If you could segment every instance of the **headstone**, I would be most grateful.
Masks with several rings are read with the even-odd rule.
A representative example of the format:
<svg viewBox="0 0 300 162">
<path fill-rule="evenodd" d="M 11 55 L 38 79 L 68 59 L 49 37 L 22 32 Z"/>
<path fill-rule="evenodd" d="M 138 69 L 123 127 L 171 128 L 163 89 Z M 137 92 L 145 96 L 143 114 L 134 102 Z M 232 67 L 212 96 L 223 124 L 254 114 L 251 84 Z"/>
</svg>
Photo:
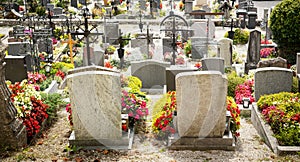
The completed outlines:
<svg viewBox="0 0 300 162">
<path fill-rule="evenodd" d="M 166 75 L 165 75 L 167 66 L 168 67 L 170 67 L 170 63 L 158 61 L 156 60 L 144 60 L 140 61 L 137 61 L 131 62 L 131 75 L 134 76 L 138 77 L 142 82 L 142 88 L 148 89 L 151 88 L 163 88 L 166 83 Z"/>
<path fill-rule="evenodd" d="M 55 8 L 54 4 L 48 3 L 46 7 L 47 11 L 49 8 L 51 12 L 52 10 L 53 12 L 54 6 Z"/>
<path fill-rule="evenodd" d="M 112 72 L 104 71 L 91 70 L 90 67 L 84 67 L 79 71 L 67 76 L 67 85 L 70 91 L 70 99 L 72 107 L 72 116 L 74 125 L 73 128 L 74 130 L 69 139 L 70 145 L 83 146 L 101 146 L 111 148 L 119 147 L 127 149 L 129 142 L 128 137 L 122 137 L 121 120 L 121 97 L 120 74 Z"/>
<path fill-rule="evenodd" d="M 53 8 L 53 14 L 55 15 L 59 15 L 63 14 L 63 9 L 60 7 L 57 7 Z"/>
<path fill-rule="evenodd" d="M 216 56 L 223 58 L 224 58 L 224 63 L 225 67 L 230 67 L 232 64 L 232 54 L 233 48 L 232 50 L 233 44 L 233 40 L 228 38 L 223 38 L 218 41 L 219 46 L 218 47 L 218 55 Z"/>
<path fill-rule="evenodd" d="M 8 54 L 11 55 L 15 55 L 26 54 L 31 52 L 30 44 L 27 40 L 26 42 L 8 42 Z"/>
<path fill-rule="evenodd" d="M 166 79 L 167 91 L 176 91 L 176 86 L 175 81 L 176 75 L 180 73 L 185 72 L 197 71 L 197 68 L 196 67 L 186 68 L 181 67 L 172 65 L 171 67 L 166 69 Z"/>
<path fill-rule="evenodd" d="M 71 0 L 71 6 L 75 8 L 78 8 L 78 4 L 77 0 Z"/>
<path fill-rule="evenodd" d="M 167 52 L 168 52 L 172 53 L 173 49 L 172 45 L 173 41 L 172 38 L 168 37 L 164 37 L 163 39 L 162 37 L 163 49 L 163 55 Z"/>
<path fill-rule="evenodd" d="M 13 83 L 17 82 L 21 82 L 22 80 L 27 79 L 27 72 L 26 61 L 25 56 L 13 56 L 7 55 L 5 58 L 6 65 L 5 72 L 5 78 Z"/>
<path fill-rule="evenodd" d="M 208 41 L 206 37 L 191 37 L 192 51 L 191 49 L 192 59 L 201 59 L 205 57 L 207 57 L 208 53 Z"/>
<path fill-rule="evenodd" d="M 95 46 L 94 49 L 94 53 L 93 51 L 94 55 L 94 58 L 92 58 L 92 62 L 94 62 L 94 64 L 100 66 L 104 66 L 104 55 L 105 51 L 99 46 Z"/>
<path fill-rule="evenodd" d="M 139 0 L 140 8 L 142 10 L 146 11 L 147 7 L 146 6 L 146 1 L 144 0 Z"/>
<path fill-rule="evenodd" d="M 18 149 L 26 146 L 27 144 L 27 139 L 26 128 L 22 123 L 22 121 L 15 117 L 18 115 L 16 115 L 17 111 L 10 99 L 11 95 L 11 93 L 8 88 L 6 84 L 5 71 L 5 66 L 6 66 L 4 61 L 5 53 L 5 48 L 7 48 L 3 46 L 1 47 L 0 56 L 0 119 L 1 117 L 0 124 L 0 131 L 1 129 L 0 138 L 0 144 L 1 142 L 0 148 L 5 149 L 11 148 L 16 149 Z"/>
<path fill-rule="evenodd" d="M 293 75 L 292 70 L 284 68 L 272 67 L 268 67 L 264 68 L 260 68 L 256 70 L 254 77 L 255 85 L 254 84 L 255 90 L 254 89 L 255 95 L 255 100 L 258 101 L 261 96 L 267 94 L 273 94 L 281 92 L 291 92 L 293 83 L 292 80 Z"/>
<path fill-rule="evenodd" d="M 94 48 L 90 46 L 90 47 L 84 47 L 83 56 L 83 66 L 88 66 L 88 54 L 87 56 L 88 52 L 87 53 L 88 49 L 86 48 L 89 48 L 90 53 L 89 58 L 90 56 L 90 61 L 91 65 L 96 65 L 95 63 Z"/>
<path fill-rule="evenodd" d="M 119 23 L 115 22 L 111 22 L 113 23 L 107 23 L 104 25 L 104 29 L 105 35 L 103 37 L 105 38 L 103 38 L 105 43 L 107 43 L 112 44 L 115 40 L 116 39 L 120 37 L 119 27 Z"/>
<path fill-rule="evenodd" d="M 191 32 L 191 37 L 208 37 L 210 41 L 211 40 L 215 37 L 215 26 L 213 22 L 212 21 L 208 21 L 208 25 L 207 22 L 196 22 L 191 25 L 190 29 L 194 31 Z M 208 31 L 209 33 L 206 32 Z M 208 29 L 210 30 L 207 30 Z"/>
<path fill-rule="evenodd" d="M 218 71 L 222 73 L 223 75 L 225 72 L 224 59 L 222 58 L 217 57 L 213 57 L 211 58 L 205 58 L 201 59 L 202 66 L 202 70 L 205 71 Z"/>
<path fill-rule="evenodd" d="M 247 58 L 245 66 L 245 73 L 248 74 L 249 70 L 254 69 L 256 68 L 258 63 L 260 60 L 260 54 L 261 32 L 257 30 L 253 30 L 255 31 L 251 31 L 250 34 L 248 47 Z"/>
<path fill-rule="evenodd" d="M 192 12 L 193 8 L 193 1 L 185 1 L 184 10 L 186 15 L 187 14 L 188 14 Z"/>
<path fill-rule="evenodd" d="M 258 66 L 257 64 L 257 68 L 270 67 L 276 67 L 287 68 L 287 61 L 284 59 L 280 57 L 276 57 L 278 58 L 275 58 L 264 60 L 259 61 Z"/>
<path fill-rule="evenodd" d="M 181 73 L 176 76 L 176 84 L 177 116 L 177 127 L 178 133 L 180 137 L 187 137 L 202 138 L 217 137 L 222 138 L 224 134 L 225 128 L 226 101 L 227 87 L 227 81 L 226 77 L 219 72 L 213 71 L 198 71 L 196 72 L 189 72 Z"/>
<path fill-rule="evenodd" d="M 48 54 L 53 54 L 53 43 L 51 38 L 42 38 L 44 39 L 39 39 L 38 42 L 38 46 L 39 52 L 46 52 Z"/>
<path fill-rule="evenodd" d="M 147 39 L 143 38 L 139 39 L 139 38 L 135 39 L 132 39 L 131 42 L 131 48 L 140 48 L 140 51 L 145 54 L 147 54 Z"/>
</svg>

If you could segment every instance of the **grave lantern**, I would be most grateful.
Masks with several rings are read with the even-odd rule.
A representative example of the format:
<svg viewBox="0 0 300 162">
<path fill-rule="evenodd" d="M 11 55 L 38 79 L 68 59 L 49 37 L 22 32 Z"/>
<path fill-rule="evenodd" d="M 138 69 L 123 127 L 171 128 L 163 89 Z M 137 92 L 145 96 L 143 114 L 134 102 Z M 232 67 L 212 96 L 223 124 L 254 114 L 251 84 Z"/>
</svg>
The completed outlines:
<svg viewBox="0 0 300 162">
<path fill-rule="evenodd" d="M 243 108 L 249 108 L 250 102 L 250 98 L 243 98 L 242 102 L 243 106 Z"/>
</svg>

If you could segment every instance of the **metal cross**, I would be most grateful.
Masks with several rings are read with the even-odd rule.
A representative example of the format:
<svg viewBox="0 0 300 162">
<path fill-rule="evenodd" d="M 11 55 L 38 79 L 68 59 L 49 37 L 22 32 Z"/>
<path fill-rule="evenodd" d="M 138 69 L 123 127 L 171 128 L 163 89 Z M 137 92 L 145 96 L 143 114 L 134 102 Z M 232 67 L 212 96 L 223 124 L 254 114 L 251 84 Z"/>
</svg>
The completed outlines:
<svg viewBox="0 0 300 162">
<path fill-rule="evenodd" d="M 119 38 L 115 39 L 115 42 L 119 44 L 119 49 L 116 51 L 118 51 L 118 55 L 120 59 L 120 69 L 124 68 L 123 67 L 124 61 L 124 54 L 125 50 L 123 49 L 124 45 L 124 41 L 128 40 L 128 41 L 132 39 L 130 38 L 124 38 L 122 37 L 122 33 L 120 32 L 121 33 Z"/>
<path fill-rule="evenodd" d="M 74 41 L 72 38 L 71 33 L 68 33 L 68 40 L 66 41 L 62 41 L 62 43 L 67 43 L 69 45 L 70 53 L 71 64 L 73 64 L 74 66 L 73 53 L 73 44 L 76 44 L 77 42 L 78 41 Z"/>
<path fill-rule="evenodd" d="M 188 26 L 188 24 L 186 20 L 182 17 L 178 15 L 175 15 L 173 11 L 170 11 L 170 15 L 169 15 L 163 19 L 163 20 L 160 25 L 160 28 L 166 20 L 170 18 L 174 19 L 172 21 L 172 29 L 162 29 L 159 31 L 171 31 L 172 33 L 172 41 L 173 53 L 172 57 L 173 59 L 171 64 L 174 65 L 175 65 L 176 53 L 176 47 L 177 49 L 176 40 L 176 35 L 175 37 L 176 32 L 183 31 L 191 31 L 188 29 L 176 29 L 176 23 L 175 18 L 179 18 L 179 19 L 183 20 L 183 21 L 187 28 Z"/>
<path fill-rule="evenodd" d="M 86 41 L 87 51 L 87 65 L 93 65 L 91 64 L 90 47 L 89 49 L 90 42 L 88 38 L 89 36 L 94 35 L 103 35 L 103 33 L 91 33 L 91 30 L 95 29 L 96 28 L 95 26 L 91 29 L 89 30 L 88 27 L 88 9 L 87 7 L 83 10 L 84 12 L 83 11 L 84 23 L 84 32 L 80 33 L 81 32 L 71 32 L 71 35 L 83 35 Z"/>
</svg>

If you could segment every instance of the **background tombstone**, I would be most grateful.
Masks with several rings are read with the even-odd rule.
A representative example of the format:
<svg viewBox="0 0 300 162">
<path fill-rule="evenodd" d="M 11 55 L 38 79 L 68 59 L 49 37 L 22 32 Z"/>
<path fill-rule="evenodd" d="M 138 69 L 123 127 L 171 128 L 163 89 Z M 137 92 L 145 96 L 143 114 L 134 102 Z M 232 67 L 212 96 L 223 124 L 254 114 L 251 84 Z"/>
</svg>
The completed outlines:
<svg viewBox="0 0 300 162">
<path fill-rule="evenodd" d="M 78 8 L 78 4 L 77 0 L 71 0 L 71 6 L 75 8 Z"/>
<path fill-rule="evenodd" d="M 190 28 L 192 30 L 191 35 L 191 37 L 208 37 L 209 40 L 212 40 L 215 36 L 215 26 L 213 22 L 212 21 L 208 21 L 208 22 L 197 22 L 193 23 Z M 206 28 L 209 27 L 209 30 Z M 208 23 L 208 26 L 207 27 L 207 23 Z M 207 34 L 207 31 L 209 32 Z"/>
<path fill-rule="evenodd" d="M 104 43 L 114 44 L 112 43 L 115 42 L 116 39 L 120 37 L 119 23 L 117 22 L 109 22 L 111 23 L 106 23 L 104 26 L 104 32 L 105 34 L 103 36 Z"/>
<path fill-rule="evenodd" d="M 223 75 L 225 72 L 224 60 L 223 58 L 213 57 L 211 58 L 205 58 L 201 59 L 202 66 L 202 70 L 207 71 L 218 71 L 222 73 Z"/>
<path fill-rule="evenodd" d="M 255 91 L 254 89 L 255 95 L 255 100 L 258 101 L 261 96 L 267 94 L 272 94 L 282 92 L 291 92 L 292 88 L 292 80 L 293 74 L 291 70 L 290 69 L 274 67 L 268 67 L 264 68 L 260 68 L 256 70 L 255 75 L 255 81 L 254 85 Z"/>
<path fill-rule="evenodd" d="M 0 144 L 1 142 L 0 148 L 6 149 L 10 148 L 17 149 L 21 148 L 27 145 L 27 139 L 26 128 L 18 118 L 16 118 L 16 113 L 17 111 L 10 99 L 11 93 L 7 87 L 6 83 L 4 82 L 6 81 L 5 74 L 5 64 L 4 60 L 5 54 L 5 48 L 2 43 L 1 45 L 2 45 L 0 53 L 0 120 L 0 131 L 1 129 L 0 138 Z"/>
<path fill-rule="evenodd" d="M 164 87 L 165 84 L 166 86 L 166 75 L 165 75 L 167 66 L 168 67 L 170 67 L 170 63 L 158 61 L 156 60 L 144 60 L 140 61 L 135 61 L 131 62 L 131 75 L 134 76 L 138 77 L 142 82 L 142 88 L 146 89 L 153 88 L 158 88 L 160 89 Z"/>
<path fill-rule="evenodd" d="M 206 37 L 191 37 L 191 41 L 192 49 L 191 51 L 192 59 L 201 59 L 205 57 L 207 57 L 208 53 L 208 41 Z"/>
<path fill-rule="evenodd" d="M 17 82 L 21 82 L 23 80 L 27 78 L 27 66 L 25 56 L 11 56 L 9 55 L 5 57 L 6 66 L 5 71 L 5 78 L 13 83 Z"/>
<path fill-rule="evenodd" d="M 55 15 L 59 15 L 63 14 L 63 9 L 60 7 L 57 7 L 53 8 L 53 14 Z"/>
<path fill-rule="evenodd" d="M 257 68 L 270 67 L 278 67 L 287 68 L 287 63 L 286 59 L 280 58 L 282 57 L 279 57 L 275 58 L 264 60 L 259 61 L 258 66 L 257 64 Z"/>
<path fill-rule="evenodd" d="M 165 53 L 168 52 L 172 53 L 173 52 L 173 48 L 172 45 L 173 41 L 172 38 L 168 37 L 164 37 L 163 39 L 162 37 L 163 51 L 163 55 L 167 54 Z"/>
<path fill-rule="evenodd" d="M 82 68 L 67 76 L 67 85 L 70 90 L 70 99 L 72 107 L 72 114 L 74 126 L 74 130 L 69 139 L 70 145 L 83 146 L 101 146 L 111 148 L 118 148 L 127 149 L 129 144 L 128 136 L 122 138 L 121 123 L 121 97 L 120 74 L 114 72 L 93 70 L 88 66 Z"/>
<path fill-rule="evenodd" d="M 8 42 L 8 55 L 15 55 L 26 54 L 31 52 L 30 44 L 27 40 L 26 42 Z"/>
<path fill-rule="evenodd" d="M 46 6 L 46 8 L 47 12 L 49 8 L 51 12 L 52 10 L 53 12 L 54 6 L 54 4 L 48 3 Z"/>
<path fill-rule="evenodd" d="M 247 54 L 247 58 L 245 66 L 245 73 L 248 74 L 249 70 L 254 69 L 256 69 L 257 65 L 260 60 L 260 50 L 261 36 L 261 32 L 257 30 L 253 30 L 255 31 L 251 31 L 250 34 L 248 48 Z"/>
<path fill-rule="evenodd" d="M 180 73 L 185 72 L 197 71 L 198 69 L 196 67 L 188 68 L 184 68 L 177 66 L 176 66 L 173 65 L 168 68 L 166 68 L 166 79 L 167 91 L 176 91 L 176 85 L 175 81 L 176 75 Z"/>
<path fill-rule="evenodd" d="M 218 47 L 218 54 L 217 56 L 225 59 L 224 60 L 225 67 L 231 67 L 232 63 L 232 54 L 233 40 L 232 40 L 228 38 L 223 38 L 218 41 L 219 46 Z"/>
<path fill-rule="evenodd" d="M 46 52 L 48 54 L 53 54 L 53 48 L 52 44 L 53 46 L 52 39 L 50 38 L 42 38 L 44 39 L 39 39 L 38 42 L 38 46 L 39 52 Z"/>
<path fill-rule="evenodd" d="M 93 64 L 100 66 L 104 66 L 104 55 L 105 51 L 99 46 L 95 46 L 94 50 L 93 54 L 94 52 L 94 58 L 91 58 L 91 61 L 95 63 Z"/>
</svg>

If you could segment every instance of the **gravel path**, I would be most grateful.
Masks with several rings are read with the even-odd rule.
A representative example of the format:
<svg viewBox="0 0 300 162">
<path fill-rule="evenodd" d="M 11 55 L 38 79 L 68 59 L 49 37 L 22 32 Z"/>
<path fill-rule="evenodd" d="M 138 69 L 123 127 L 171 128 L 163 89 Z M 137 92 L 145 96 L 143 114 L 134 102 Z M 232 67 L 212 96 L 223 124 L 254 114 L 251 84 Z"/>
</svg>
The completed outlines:
<svg viewBox="0 0 300 162">
<path fill-rule="evenodd" d="M 202 151 L 178 151 L 168 150 L 164 144 L 164 142 L 156 140 L 151 133 L 145 134 L 136 134 L 132 150 L 127 151 L 95 150 L 79 150 L 75 148 L 71 150 L 66 149 L 68 145 L 68 139 L 71 129 L 68 124 L 66 111 L 63 109 L 58 112 L 58 119 L 52 127 L 44 133 L 42 137 L 38 140 L 36 144 L 18 152 L 9 152 L 1 153 L 0 160 L 5 162 L 20 161 L 74 161 L 78 162 L 83 161 L 122 161 L 126 162 L 133 161 L 144 161 L 171 162 L 180 161 L 184 162 L 199 161 L 277 161 L 300 161 L 300 156 L 292 156 L 278 157 L 264 144 L 251 123 L 249 118 L 242 118 L 241 123 L 242 126 L 240 130 L 241 135 L 238 140 L 236 151 L 222 151 L 218 150 Z"/>
</svg>

